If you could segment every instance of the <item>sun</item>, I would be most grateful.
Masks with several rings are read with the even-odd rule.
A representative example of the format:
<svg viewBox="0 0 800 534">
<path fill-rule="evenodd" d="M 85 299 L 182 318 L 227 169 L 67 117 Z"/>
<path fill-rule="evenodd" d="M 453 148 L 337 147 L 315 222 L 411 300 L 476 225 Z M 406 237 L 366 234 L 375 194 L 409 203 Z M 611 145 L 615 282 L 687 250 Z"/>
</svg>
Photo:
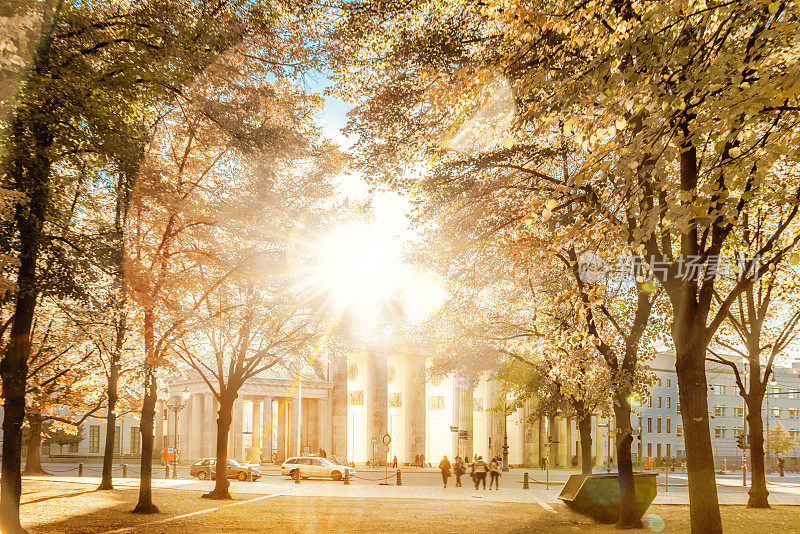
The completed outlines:
<svg viewBox="0 0 800 534">
<path fill-rule="evenodd" d="M 383 225 L 373 224 L 351 224 L 338 227 L 320 239 L 316 244 L 314 254 L 314 285 L 326 296 L 329 306 L 339 315 L 347 314 L 357 318 L 365 325 L 376 322 L 387 302 L 400 303 L 405 311 L 406 319 L 413 322 L 422 320 L 441 306 L 447 295 L 436 278 L 422 274 L 405 263 L 403 251 L 404 241 L 402 236 Z"/>
<path fill-rule="evenodd" d="M 315 253 L 315 283 L 326 293 L 331 304 L 337 312 L 348 311 L 357 315 L 364 316 L 378 312 L 381 304 L 389 299 L 396 293 L 402 282 L 403 277 L 402 246 L 399 238 L 376 225 L 353 224 L 337 228 L 318 241 Z"/>
</svg>

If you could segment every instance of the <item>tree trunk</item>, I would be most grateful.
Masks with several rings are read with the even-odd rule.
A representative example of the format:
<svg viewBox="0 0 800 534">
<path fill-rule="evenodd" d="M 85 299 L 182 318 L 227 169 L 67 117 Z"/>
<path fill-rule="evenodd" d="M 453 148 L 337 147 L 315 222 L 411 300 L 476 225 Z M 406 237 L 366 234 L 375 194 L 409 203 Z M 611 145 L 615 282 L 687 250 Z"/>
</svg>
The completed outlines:
<svg viewBox="0 0 800 534">
<path fill-rule="evenodd" d="M 579 432 L 581 452 L 581 474 L 591 474 L 593 469 L 592 462 L 592 448 L 591 425 L 591 413 L 577 420 L 577 424 Z"/>
<path fill-rule="evenodd" d="M 683 327 L 679 324 L 673 327 L 673 334 L 676 347 L 676 370 L 681 408 L 687 464 L 690 507 L 691 531 L 696 534 L 721 534 L 722 530 L 714 468 L 714 459 L 710 435 L 707 396 L 707 384 L 705 370 L 705 359 L 707 351 L 707 345 L 691 327 Z M 676 323 L 681 318 L 676 317 Z"/>
<path fill-rule="evenodd" d="M 618 472 L 618 478 L 621 500 L 617 528 L 644 528 L 637 509 L 634 474 L 631 451 L 633 440 L 631 420 L 631 408 L 629 398 L 630 392 L 625 388 L 616 393 L 614 403 L 616 438 L 616 448 Z"/>
<path fill-rule="evenodd" d="M 98 490 L 108 490 L 113 489 L 112 477 L 116 428 L 116 423 L 117 419 L 115 410 L 118 398 L 117 391 L 117 383 L 118 375 L 117 362 L 112 358 L 108 380 L 108 401 L 106 419 L 107 428 L 103 459 L 103 464 L 101 480 Z"/>
<path fill-rule="evenodd" d="M 21 461 L 22 425 L 25 414 L 25 396 L 31 340 L 31 332 L 38 293 L 36 266 L 43 237 L 43 226 L 49 201 L 50 162 L 48 152 L 52 144 L 52 135 L 45 121 L 46 110 L 38 109 L 34 110 L 26 109 L 26 120 L 19 117 L 14 120 L 8 170 L 12 176 L 16 175 L 18 189 L 28 195 L 28 202 L 18 205 L 15 216 L 19 240 L 19 261 L 15 310 L 8 344 L 0 366 L 4 407 L 2 459 L 2 473 L 0 477 L 0 530 L 7 534 L 25 532 L 19 521 L 19 502 L 21 494 Z"/>
<path fill-rule="evenodd" d="M 748 402 L 748 410 L 747 419 L 749 426 L 750 461 L 751 465 L 751 486 L 747 506 L 749 508 L 770 508 L 768 501 L 768 497 L 769 493 L 766 486 L 765 471 L 765 457 L 764 444 L 763 421 L 761 413 L 762 396 L 757 402 L 753 402 L 752 408 Z"/>
<path fill-rule="evenodd" d="M 108 490 L 113 489 L 113 462 L 116 427 L 116 409 L 118 396 L 119 363 L 125 336 L 126 318 L 124 308 L 125 302 L 124 293 L 121 297 L 123 310 L 118 316 L 116 341 L 110 364 L 110 371 L 108 377 L 108 386 L 107 394 L 108 402 L 106 419 L 107 433 L 104 451 L 102 477 L 98 490 Z M 121 291 L 125 291 L 126 287 L 123 282 Z M 120 442 L 120 451 L 123 446 Z"/>
<path fill-rule="evenodd" d="M 43 469 L 41 462 L 42 426 L 43 422 L 40 414 L 28 414 L 29 430 L 27 444 L 26 465 L 23 474 L 28 475 L 44 475 L 48 474 Z"/>
<path fill-rule="evenodd" d="M 152 502 L 152 466 L 154 442 L 154 431 L 155 409 L 157 398 L 157 381 L 155 376 L 154 335 L 154 315 L 152 310 L 145 310 L 144 317 L 145 371 L 144 395 L 141 413 L 140 429 L 141 437 L 140 488 L 138 502 L 132 513 L 158 513 L 158 509 Z"/>
<path fill-rule="evenodd" d="M 216 462 L 215 487 L 212 491 L 201 496 L 205 498 L 225 500 L 232 498 L 229 492 L 229 482 L 227 478 L 228 435 L 232 420 L 233 405 L 237 395 L 230 395 L 224 394 L 220 396 L 220 406 L 218 414 L 217 427 Z"/>
</svg>

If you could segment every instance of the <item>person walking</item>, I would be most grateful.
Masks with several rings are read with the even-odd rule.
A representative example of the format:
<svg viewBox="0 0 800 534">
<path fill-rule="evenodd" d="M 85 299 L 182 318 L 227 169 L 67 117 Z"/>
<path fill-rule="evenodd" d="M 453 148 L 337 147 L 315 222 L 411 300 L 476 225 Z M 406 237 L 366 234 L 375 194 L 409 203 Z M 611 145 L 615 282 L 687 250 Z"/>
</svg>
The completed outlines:
<svg viewBox="0 0 800 534">
<path fill-rule="evenodd" d="M 419 454 L 416 454 L 415 457 L 415 465 L 416 467 L 420 467 L 420 461 Z"/>
<path fill-rule="evenodd" d="M 450 476 L 451 464 L 446 455 L 445 455 L 441 461 L 439 465 L 439 469 L 440 469 L 443 481 L 443 486 L 446 490 L 447 487 L 448 479 Z"/>
<path fill-rule="evenodd" d="M 501 467 L 500 462 L 496 456 L 491 461 L 489 467 L 490 479 L 489 490 L 493 489 L 492 488 L 492 484 L 495 484 L 495 489 L 499 491 L 499 479 L 501 471 Z"/>
<path fill-rule="evenodd" d="M 474 464 L 473 464 L 475 480 L 475 489 L 477 490 L 482 483 L 484 491 L 486 488 L 486 475 L 488 468 L 485 462 L 482 458 L 482 456 L 478 456 L 478 457 Z"/>
<path fill-rule="evenodd" d="M 398 460 L 396 456 L 396 454 L 393 458 L 393 462 L 392 462 L 394 470 L 395 469 L 396 469 L 398 464 Z"/>
<path fill-rule="evenodd" d="M 461 477 L 466 471 L 464 460 L 458 454 L 455 458 L 454 471 L 456 482 L 456 487 L 462 487 Z"/>
</svg>

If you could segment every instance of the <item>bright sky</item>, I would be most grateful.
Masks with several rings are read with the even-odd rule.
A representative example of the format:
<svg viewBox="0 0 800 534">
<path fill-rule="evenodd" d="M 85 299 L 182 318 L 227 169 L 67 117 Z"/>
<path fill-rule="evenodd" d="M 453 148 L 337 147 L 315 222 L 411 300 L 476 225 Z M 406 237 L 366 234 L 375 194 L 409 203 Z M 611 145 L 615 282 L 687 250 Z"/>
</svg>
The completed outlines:
<svg viewBox="0 0 800 534">
<path fill-rule="evenodd" d="M 403 248 L 413 236 L 409 222 L 411 205 L 407 198 L 387 189 L 370 187 L 358 172 L 347 172 L 337 177 L 340 194 L 355 202 L 371 201 L 372 220 L 365 224 L 355 223 L 338 228 L 322 239 L 317 251 L 319 266 L 315 277 L 317 283 L 327 289 L 334 308 L 340 311 L 348 310 L 360 317 L 365 323 L 378 316 L 381 303 L 389 299 L 401 298 L 404 303 L 407 317 L 413 321 L 423 320 L 438 309 L 444 301 L 446 294 L 438 280 L 430 274 L 408 265 L 403 258 Z M 338 99 L 329 96 L 318 119 L 325 136 L 333 140 L 345 151 L 352 147 L 355 141 L 342 133 L 351 105 Z M 321 84 L 316 90 L 322 92 L 325 87 Z M 328 84 L 328 79 L 323 77 L 322 81 Z"/>
</svg>

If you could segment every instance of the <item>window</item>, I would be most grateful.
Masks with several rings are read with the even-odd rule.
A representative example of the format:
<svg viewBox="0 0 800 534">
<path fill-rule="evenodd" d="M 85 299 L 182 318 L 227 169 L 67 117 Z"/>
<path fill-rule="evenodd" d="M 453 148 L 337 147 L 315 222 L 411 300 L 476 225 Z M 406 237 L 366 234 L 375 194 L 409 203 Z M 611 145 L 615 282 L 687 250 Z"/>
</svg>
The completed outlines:
<svg viewBox="0 0 800 534">
<path fill-rule="evenodd" d="M 388 408 L 398 408 L 402 406 L 402 401 L 401 392 L 397 392 L 395 393 L 390 393 L 388 400 Z"/>
<path fill-rule="evenodd" d="M 440 410 L 444 409 L 444 396 L 430 396 L 428 399 L 428 410 Z"/>
<path fill-rule="evenodd" d="M 76 453 L 78 452 L 79 444 L 77 443 L 70 443 L 68 446 L 68 452 L 72 453 Z"/>
<path fill-rule="evenodd" d="M 100 431 L 100 427 L 97 425 L 91 425 L 89 429 L 89 453 L 98 453 L 99 451 Z"/>
<path fill-rule="evenodd" d="M 773 408 L 771 409 L 772 413 L 772 416 L 775 418 L 780 418 L 781 413 L 781 409 L 779 408 Z"/>
<path fill-rule="evenodd" d="M 656 385 L 659 387 L 661 387 L 662 383 L 661 379 L 659 378 L 656 379 L 657 381 Z"/>
<path fill-rule="evenodd" d="M 120 430 L 120 426 L 116 426 L 115 428 L 114 445 L 113 449 L 115 454 L 119 455 L 120 453 L 120 436 L 121 432 Z"/>
<path fill-rule="evenodd" d="M 677 403 L 676 406 L 676 411 L 679 415 L 681 412 L 680 403 Z"/>
<path fill-rule="evenodd" d="M 744 413 L 743 407 L 735 407 L 734 410 L 735 416 L 738 417 L 743 417 Z"/>
<path fill-rule="evenodd" d="M 651 457 L 652 455 L 652 443 L 648 443 L 647 446 L 647 453 L 648 457 Z"/>
<path fill-rule="evenodd" d="M 716 438 L 724 439 L 726 436 L 726 429 L 723 427 L 715 427 L 714 431 L 715 435 L 715 439 Z"/>
<path fill-rule="evenodd" d="M 364 390 L 358 390 L 356 391 L 348 391 L 348 405 L 364 405 Z"/>
<path fill-rule="evenodd" d="M 732 429 L 734 434 L 734 436 L 744 435 L 743 428 L 741 427 L 736 427 Z"/>
<path fill-rule="evenodd" d="M 657 418 L 657 433 L 661 433 L 662 431 L 662 418 L 658 417 L 660 418 Z"/>
<path fill-rule="evenodd" d="M 667 397 L 666 400 L 666 405 L 667 409 L 670 409 L 671 407 L 671 397 Z"/>
<path fill-rule="evenodd" d="M 651 408 L 652 408 L 653 404 L 653 397 L 651 396 L 650 395 L 647 399 L 647 406 Z"/>
<path fill-rule="evenodd" d="M 658 443 L 660 444 L 657 444 L 657 457 L 660 458 L 661 458 L 662 454 L 662 444 Z"/>
<path fill-rule="evenodd" d="M 483 398 L 473 398 L 473 411 L 475 412 L 479 412 L 483 411 Z"/>
<path fill-rule="evenodd" d="M 788 395 L 788 398 L 795 399 L 800 399 L 800 390 L 793 390 L 795 391 L 791 391 Z"/>
<path fill-rule="evenodd" d="M 671 433 L 671 418 L 667 418 L 666 421 L 666 433 L 669 434 Z"/>
<path fill-rule="evenodd" d="M 715 416 L 721 417 L 726 415 L 726 407 L 724 406 L 715 406 Z"/>
<path fill-rule="evenodd" d="M 725 395 L 725 389 L 723 385 L 711 385 L 711 389 L 712 389 L 714 395 L 721 396 Z"/>
<path fill-rule="evenodd" d="M 792 419 L 799 419 L 800 417 L 800 410 L 796 409 L 790 409 L 789 412 L 789 418 Z"/>
<path fill-rule="evenodd" d="M 667 379 L 666 381 L 666 385 L 667 387 L 671 387 L 671 379 Z"/>
<path fill-rule="evenodd" d="M 676 428 L 676 436 L 681 437 L 682 437 L 682 427 L 681 425 L 677 425 Z"/>
<path fill-rule="evenodd" d="M 671 444 L 667 443 L 669 444 L 666 444 L 666 455 L 668 458 L 671 457 Z"/>
<path fill-rule="evenodd" d="M 662 398 L 663 397 L 659 396 L 657 398 L 657 408 L 662 408 Z"/>
<path fill-rule="evenodd" d="M 648 433 L 652 433 L 652 418 L 648 417 L 647 422 L 647 431 Z"/>
<path fill-rule="evenodd" d="M 141 437 L 139 427 L 132 427 L 130 430 L 130 452 L 132 455 L 136 455 L 140 454 L 141 450 L 141 444 L 140 439 Z"/>
<path fill-rule="evenodd" d="M 790 430 L 789 433 L 791 438 L 794 439 L 800 439 L 800 430 Z"/>
</svg>

